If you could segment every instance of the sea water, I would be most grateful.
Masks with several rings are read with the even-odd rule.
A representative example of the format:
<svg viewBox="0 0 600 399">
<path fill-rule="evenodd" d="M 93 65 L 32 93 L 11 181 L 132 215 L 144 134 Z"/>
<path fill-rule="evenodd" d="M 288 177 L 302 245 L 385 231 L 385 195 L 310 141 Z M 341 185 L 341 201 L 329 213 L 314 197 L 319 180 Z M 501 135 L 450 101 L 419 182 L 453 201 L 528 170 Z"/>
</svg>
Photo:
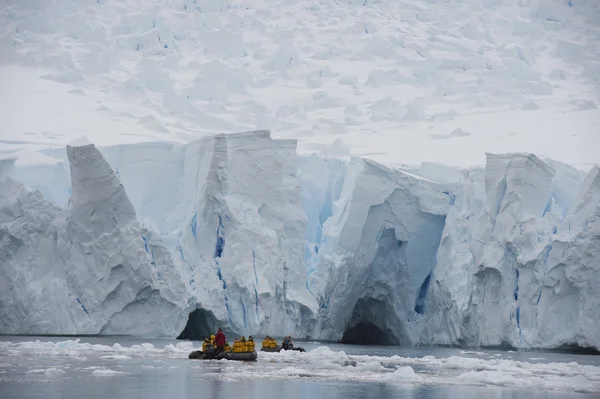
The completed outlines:
<svg viewBox="0 0 600 399">
<path fill-rule="evenodd" d="M 474 351 L 443 348 L 407 348 L 388 346 L 356 346 L 331 343 L 295 342 L 296 346 L 303 346 L 308 352 L 259 353 L 257 362 L 189 360 L 187 354 L 201 346 L 200 342 L 168 340 L 149 340 L 118 337 L 18 337 L 0 336 L 0 398 L 221 398 L 225 399 L 246 398 L 464 398 L 600 398 L 600 356 L 561 353 L 485 350 Z"/>
</svg>

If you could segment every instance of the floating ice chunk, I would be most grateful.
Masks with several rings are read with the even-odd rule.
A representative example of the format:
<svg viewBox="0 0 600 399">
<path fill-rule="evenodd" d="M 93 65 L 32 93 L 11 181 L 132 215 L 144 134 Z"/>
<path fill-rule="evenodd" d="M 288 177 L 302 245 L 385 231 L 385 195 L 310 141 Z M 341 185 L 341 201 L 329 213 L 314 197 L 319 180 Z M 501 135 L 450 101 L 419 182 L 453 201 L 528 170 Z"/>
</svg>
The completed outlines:
<svg viewBox="0 0 600 399">
<path fill-rule="evenodd" d="M 486 354 L 484 352 L 476 351 L 460 351 L 461 354 L 472 354 L 479 355 L 481 356 Z"/>
<path fill-rule="evenodd" d="M 518 385 L 519 383 L 514 377 L 507 373 L 499 371 L 469 371 L 458 376 L 458 380 L 464 382 L 479 385 L 489 385 L 512 386 Z"/>
<path fill-rule="evenodd" d="M 371 361 L 363 363 L 357 364 L 356 368 L 360 370 L 361 371 L 380 372 L 382 370 L 382 366 L 380 362 L 374 361 Z"/>
<path fill-rule="evenodd" d="M 309 359 L 320 360 L 325 360 L 335 362 L 344 362 L 348 361 L 349 357 L 345 352 L 341 351 L 334 351 L 330 349 L 326 346 L 321 346 L 304 354 L 305 357 Z"/>
<path fill-rule="evenodd" d="M 44 369 L 35 369 L 29 370 L 24 373 L 28 374 L 35 374 L 56 375 L 63 374 L 66 372 L 65 371 L 59 368 L 51 367 L 52 368 Z"/>
<path fill-rule="evenodd" d="M 415 379 L 416 375 L 413 368 L 409 366 L 403 366 L 398 368 L 397 368 L 394 372 L 388 375 L 388 380 L 395 381 L 409 381 Z"/>
<path fill-rule="evenodd" d="M 124 360 L 131 359 L 131 357 L 130 356 L 122 355 L 107 355 L 103 356 L 100 356 L 101 359 L 109 359 L 120 360 Z"/>
<path fill-rule="evenodd" d="M 119 371 L 114 370 L 106 368 L 102 368 L 102 369 L 93 370 L 91 374 L 95 376 L 110 376 L 122 374 L 126 374 L 125 372 Z"/>
</svg>

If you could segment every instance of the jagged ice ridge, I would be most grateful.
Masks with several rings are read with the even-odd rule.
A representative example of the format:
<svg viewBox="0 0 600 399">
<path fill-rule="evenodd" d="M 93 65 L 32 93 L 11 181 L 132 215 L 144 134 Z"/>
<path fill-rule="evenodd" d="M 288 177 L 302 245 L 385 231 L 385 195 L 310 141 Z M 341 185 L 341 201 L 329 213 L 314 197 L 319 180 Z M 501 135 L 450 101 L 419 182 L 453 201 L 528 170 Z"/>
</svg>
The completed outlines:
<svg viewBox="0 0 600 399">
<path fill-rule="evenodd" d="M 400 344 L 447 344 L 551 348 L 569 345 L 600 348 L 597 322 L 600 310 L 600 169 L 596 166 L 587 174 L 550 159 L 542 160 L 531 154 L 487 155 L 486 167 L 461 170 L 430 164 L 411 170 L 391 169 L 369 160 L 340 156 L 297 156 L 295 140 L 272 140 L 268 130 L 206 137 L 188 144 L 148 143 L 97 148 L 92 144 L 76 141 L 63 150 L 44 151 L 57 161 L 51 165 L 16 165 L 14 158 L 0 161 L 0 332 L 7 334 L 128 334 L 150 337 L 201 337 L 220 326 L 239 334 L 265 334 L 360 342 Z"/>
</svg>

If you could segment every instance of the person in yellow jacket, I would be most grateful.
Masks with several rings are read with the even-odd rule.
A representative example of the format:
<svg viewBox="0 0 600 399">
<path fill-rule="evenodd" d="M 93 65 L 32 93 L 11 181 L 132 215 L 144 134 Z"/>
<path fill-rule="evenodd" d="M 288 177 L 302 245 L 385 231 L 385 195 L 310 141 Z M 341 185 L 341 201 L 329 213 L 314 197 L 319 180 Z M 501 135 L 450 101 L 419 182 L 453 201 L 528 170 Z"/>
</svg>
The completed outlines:
<svg viewBox="0 0 600 399">
<path fill-rule="evenodd" d="M 216 335 L 212 335 L 210 336 L 210 340 L 212 344 L 212 345 L 216 347 L 215 336 Z"/>
<path fill-rule="evenodd" d="M 243 349 L 243 352 L 248 352 L 247 343 L 245 336 L 242 336 L 241 340 L 240 341 L 241 344 Z"/>
<path fill-rule="evenodd" d="M 263 339 L 262 344 L 262 348 L 266 349 L 269 348 L 269 337 L 267 336 Z"/>
<path fill-rule="evenodd" d="M 225 344 L 224 350 L 227 352 L 231 352 L 231 347 L 227 341 Z"/>
<path fill-rule="evenodd" d="M 206 338 L 202 346 L 202 352 L 205 352 L 210 351 L 210 352 L 214 351 L 214 347 L 210 341 L 209 338 Z"/>
<path fill-rule="evenodd" d="M 277 344 L 276 340 L 272 337 L 269 337 L 270 346 L 269 347 L 273 349 L 276 349 L 277 348 Z"/>
<path fill-rule="evenodd" d="M 247 351 L 250 352 L 254 352 L 255 350 L 255 344 L 252 336 L 249 336 L 247 343 L 246 342 L 247 347 Z"/>
<path fill-rule="evenodd" d="M 234 353 L 243 353 L 243 350 L 242 345 L 239 339 L 237 338 L 235 338 L 232 349 L 233 354 Z"/>
</svg>

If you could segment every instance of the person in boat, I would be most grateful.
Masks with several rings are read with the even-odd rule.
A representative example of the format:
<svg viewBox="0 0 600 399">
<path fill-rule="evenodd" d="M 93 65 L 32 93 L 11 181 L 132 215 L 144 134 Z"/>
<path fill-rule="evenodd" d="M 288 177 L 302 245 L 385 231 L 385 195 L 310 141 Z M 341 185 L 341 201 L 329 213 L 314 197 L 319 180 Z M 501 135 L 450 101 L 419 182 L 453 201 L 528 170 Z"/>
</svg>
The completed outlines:
<svg viewBox="0 0 600 399">
<path fill-rule="evenodd" d="M 283 339 L 282 344 L 282 349 L 287 350 L 292 350 L 293 348 L 293 344 L 291 336 L 287 336 Z"/>
<path fill-rule="evenodd" d="M 247 342 L 245 336 L 242 336 L 241 340 L 240 340 L 242 347 L 244 353 L 248 352 Z"/>
<path fill-rule="evenodd" d="M 219 328 L 217 332 L 214 337 L 215 337 L 215 342 L 216 352 L 219 353 L 223 351 L 225 351 L 226 338 L 221 328 Z"/>
<path fill-rule="evenodd" d="M 206 338 L 202 346 L 202 352 L 208 355 L 210 355 L 214 354 L 214 347 L 211 342 L 210 339 L 211 338 Z"/>
<path fill-rule="evenodd" d="M 213 346 L 216 346 L 215 339 L 215 335 L 211 335 L 210 338 L 210 340 Z"/>
<path fill-rule="evenodd" d="M 237 338 L 235 338 L 232 349 L 233 354 L 234 353 L 243 353 L 243 350 L 242 345 L 239 339 Z"/>
<path fill-rule="evenodd" d="M 232 350 L 232 349 L 229 343 L 226 340 L 224 350 L 227 352 L 231 352 Z"/>
<path fill-rule="evenodd" d="M 255 344 L 252 336 L 249 336 L 248 340 L 246 343 L 247 348 L 247 352 L 254 352 L 255 350 Z"/>
<path fill-rule="evenodd" d="M 262 342 L 262 349 L 272 349 L 276 350 L 277 348 L 277 343 L 274 338 L 270 337 L 271 336 L 266 336 L 264 340 Z"/>
</svg>

